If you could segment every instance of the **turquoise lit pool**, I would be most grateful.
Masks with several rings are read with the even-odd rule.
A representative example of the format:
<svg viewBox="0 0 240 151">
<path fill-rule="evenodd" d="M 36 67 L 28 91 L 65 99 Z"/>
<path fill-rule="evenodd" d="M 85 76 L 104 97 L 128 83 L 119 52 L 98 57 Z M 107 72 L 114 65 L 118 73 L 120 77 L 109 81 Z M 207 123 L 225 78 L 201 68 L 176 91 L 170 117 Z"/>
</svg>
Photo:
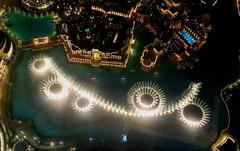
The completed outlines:
<svg viewBox="0 0 240 151">
<path fill-rule="evenodd" d="M 53 18 L 51 15 L 47 16 L 32 16 L 24 15 L 23 13 L 19 12 L 7 12 L 9 13 L 5 13 L 3 17 L 6 25 L 10 34 L 11 34 L 20 40 L 24 42 L 25 41 L 29 41 L 33 39 L 34 38 L 42 37 L 46 36 L 51 37 L 55 36 L 56 32 L 55 31 L 56 26 L 54 22 L 53 23 Z"/>
</svg>

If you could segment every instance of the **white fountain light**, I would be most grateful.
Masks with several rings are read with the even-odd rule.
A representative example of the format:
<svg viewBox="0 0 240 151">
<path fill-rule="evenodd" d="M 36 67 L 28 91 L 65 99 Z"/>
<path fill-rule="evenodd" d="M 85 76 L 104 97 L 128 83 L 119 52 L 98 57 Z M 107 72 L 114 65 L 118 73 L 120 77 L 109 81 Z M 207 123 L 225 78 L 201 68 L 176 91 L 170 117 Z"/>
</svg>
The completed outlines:
<svg viewBox="0 0 240 151">
<path fill-rule="evenodd" d="M 71 104 L 73 110 L 81 112 L 86 112 L 92 109 L 93 105 L 97 105 L 101 107 L 110 112 L 130 117 L 155 117 L 164 115 L 172 113 L 179 109 L 184 107 L 188 104 L 193 102 L 196 98 L 201 87 L 201 83 L 191 83 L 186 94 L 180 98 L 178 102 L 167 104 L 165 106 L 166 100 L 163 92 L 159 86 L 155 83 L 146 81 L 137 83 L 132 86 L 129 91 L 127 97 L 128 101 L 132 108 L 131 110 L 127 110 L 123 107 L 108 101 L 101 97 L 96 95 L 91 91 L 89 91 L 70 78 L 66 77 L 65 73 L 57 66 L 54 63 L 50 58 L 43 56 L 37 56 L 32 59 L 29 64 L 30 69 L 35 73 L 41 74 L 49 71 L 53 76 L 46 80 L 42 82 L 40 89 L 40 93 L 45 100 L 52 101 L 56 101 L 63 100 L 69 98 L 69 91 L 76 93 L 78 97 L 74 98 L 73 102 Z M 81 105 L 79 101 L 81 98 L 85 98 L 85 101 L 88 100 L 90 104 Z"/>
<path fill-rule="evenodd" d="M 162 111 L 165 106 L 165 100 L 166 100 L 163 92 L 160 87 L 156 84 L 152 82 L 145 81 L 143 82 L 139 82 L 133 85 L 130 89 L 128 93 L 127 98 L 129 103 L 132 107 L 135 112 L 143 116 L 150 116 L 157 115 Z"/>
<path fill-rule="evenodd" d="M 50 78 L 42 82 L 42 85 L 40 89 L 40 93 L 43 97 L 45 100 L 54 101 L 64 100 L 68 96 L 69 92 L 70 84 L 66 79 L 57 77 L 55 76 L 51 76 Z"/>
<path fill-rule="evenodd" d="M 49 70 L 52 66 L 52 62 L 51 59 L 42 55 L 38 55 L 38 56 L 32 58 L 29 63 L 29 67 L 31 71 L 38 74 L 42 74 Z"/>
<path fill-rule="evenodd" d="M 195 83 L 191 83 L 187 91 L 186 90 L 186 94 L 181 97 L 178 101 L 174 101 L 174 103 L 167 104 L 166 106 L 167 106 L 164 111 L 163 114 L 169 114 L 174 112 L 180 108 L 181 108 L 186 105 L 195 100 L 196 100 L 197 97 L 199 92 L 200 92 L 200 89 L 202 85 L 202 83 L 198 82 L 200 83 L 193 82 Z"/>
<path fill-rule="evenodd" d="M 81 96 L 78 96 L 74 98 L 72 103 L 71 104 L 73 110 L 79 112 L 86 112 L 90 111 L 93 107 L 94 103 L 91 99 L 90 101 L 89 98 Z"/>
<path fill-rule="evenodd" d="M 181 121 L 187 125 L 193 127 L 202 127 L 206 125 L 210 120 L 210 116 L 211 116 L 209 107 L 208 106 L 205 102 L 197 100 L 198 101 L 189 102 L 189 104 L 185 104 L 185 105 L 178 109 L 178 115 Z M 190 113 L 186 115 L 186 113 L 185 113 L 188 107 L 192 107 L 190 106 L 198 107 L 195 109 L 198 109 L 201 113 L 200 117 L 197 117 L 197 119 L 194 117 L 191 116 L 194 114 L 190 114 Z"/>
</svg>

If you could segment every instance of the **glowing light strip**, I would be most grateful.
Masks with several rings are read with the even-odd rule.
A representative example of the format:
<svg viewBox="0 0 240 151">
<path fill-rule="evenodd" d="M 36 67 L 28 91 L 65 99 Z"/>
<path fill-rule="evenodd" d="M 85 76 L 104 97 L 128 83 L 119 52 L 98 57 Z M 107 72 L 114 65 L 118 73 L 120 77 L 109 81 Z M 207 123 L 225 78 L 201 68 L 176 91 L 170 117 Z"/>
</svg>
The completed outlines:
<svg viewBox="0 0 240 151">
<path fill-rule="evenodd" d="M 180 99 L 177 103 L 175 103 L 168 105 L 161 110 L 157 110 L 153 112 L 143 111 L 135 112 L 137 111 L 131 110 L 127 110 L 123 107 L 109 102 L 107 101 L 103 98 L 92 93 L 93 92 L 88 91 L 83 87 L 66 76 L 65 75 L 61 69 L 56 66 L 52 60 L 51 61 L 51 66 L 48 70 L 53 73 L 58 77 L 62 79 L 69 85 L 69 89 L 70 89 L 76 92 L 81 96 L 85 97 L 89 100 L 90 100 L 95 104 L 107 110 L 107 111 L 116 113 L 122 115 L 132 117 L 155 117 L 164 115 L 169 114 L 175 112 L 178 108 L 183 106 L 191 102 L 196 98 L 201 87 L 201 83 L 192 83 L 190 86 L 188 91 L 186 95 Z"/>
<path fill-rule="evenodd" d="M 28 0 L 22 0 L 22 3 L 28 6 L 29 7 L 31 7 L 39 9 L 46 9 L 47 8 L 55 2 L 52 1 L 45 1 L 45 3 L 43 3 L 39 4 L 36 2 L 34 3 Z M 33 4 L 37 4 L 39 5 L 31 5 Z"/>
<path fill-rule="evenodd" d="M 6 10 L 1 9 L 3 10 L 0 10 L 0 16 L 2 16 L 5 11 Z"/>
<path fill-rule="evenodd" d="M 2 151 L 6 148 L 5 147 L 4 135 L 2 131 L 0 131 L 0 137 L 1 151 Z"/>
<path fill-rule="evenodd" d="M 217 141 L 212 145 L 211 150 L 214 151 L 219 151 L 219 148 L 226 143 L 229 138 L 233 143 L 236 143 L 236 140 L 231 136 L 225 132 L 224 132 L 222 133 L 221 134 Z"/>
<path fill-rule="evenodd" d="M 214 4 L 213 2 L 213 6 L 215 6 L 217 4 L 218 0 L 215 0 Z"/>
</svg>

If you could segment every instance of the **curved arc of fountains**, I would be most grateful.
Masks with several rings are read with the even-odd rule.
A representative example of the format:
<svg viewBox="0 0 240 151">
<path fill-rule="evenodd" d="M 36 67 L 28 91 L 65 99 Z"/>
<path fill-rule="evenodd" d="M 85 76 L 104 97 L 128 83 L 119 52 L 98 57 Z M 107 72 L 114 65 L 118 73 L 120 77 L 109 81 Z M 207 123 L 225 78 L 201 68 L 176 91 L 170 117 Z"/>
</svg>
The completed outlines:
<svg viewBox="0 0 240 151">
<path fill-rule="evenodd" d="M 47 57 L 52 61 L 49 61 L 50 65 L 49 71 L 64 79 L 72 86 L 70 88 L 82 96 L 85 96 L 92 101 L 97 105 L 105 109 L 110 112 L 112 112 L 126 116 L 133 117 L 154 117 L 161 116 L 175 112 L 177 109 L 189 103 L 194 101 L 196 99 L 201 87 L 201 83 L 193 82 L 190 85 L 187 91 L 186 95 L 185 95 L 176 103 L 174 103 L 167 105 L 157 112 L 149 112 L 151 113 L 144 112 L 144 114 L 137 112 L 133 110 L 128 110 L 121 106 L 116 104 L 114 104 L 101 97 L 96 95 L 89 91 L 88 91 L 82 86 L 81 85 L 70 78 L 53 62 L 51 58 Z"/>
</svg>

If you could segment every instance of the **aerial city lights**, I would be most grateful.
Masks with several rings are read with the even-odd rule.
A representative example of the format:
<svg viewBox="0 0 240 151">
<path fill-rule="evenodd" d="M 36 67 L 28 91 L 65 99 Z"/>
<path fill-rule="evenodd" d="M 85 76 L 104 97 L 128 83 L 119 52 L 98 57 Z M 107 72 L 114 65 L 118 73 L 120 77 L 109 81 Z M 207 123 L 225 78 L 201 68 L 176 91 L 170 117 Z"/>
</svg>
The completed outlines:
<svg viewBox="0 0 240 151">
<path fill-rule="evenodd" d="M 150 81 L 141 81 L 134 84 L 130 88 L 126 97 L 128 103 L 131 107 L 123 107 L 106 100 L 100 96 L 95 95 L 93 92 L 89 91 L 85 88 L 79 83 L 66 76 L 62 70 L 58 67 L 54 63 L 51 59 L 45 56 L 41 55 L 33 58 L 30 61 L 29 69 L 37 74 L 41 74 L 47 71 L 49 71 L 50 76 L 46 74 L 49 78 L 44 80 L 41 83 L 40 89 L 40 93 L 44 100 L 56 102 L 66 100 L 71 100 L 70 104 L 73 110 L 77 112 L 83 113 L 91 111 L 95 105 L 103 108 L 107 111 L 129 117 L 157 117 L 169 114 L 177 111 L 181 120 L 186 124 L 193 127 L 201 127 L 207 124 L 210 118 L 210 113 L 209 109 L 207 105 L 201 101 L 196 101 L 199 92 L 201 87 L 201 83 L 191 83 L 187 91 L 184 96 L 174 103 L 167 103 L 165 96 L 162 89 L 155 83 Z M 200 109 L 200 115 L 197 114 L 195 119 L 190 118 L 187 113 L 189 109 L 186 109 L 190 106 L 195 106 L 194 110 Z M 74 98 L 69 94 L 73 94 Z"/>
<path fill-rule="evenodd" d="M 88 1 L 76 0 L 0 0 L 0 151 L 40 150 L 69 151 L 95 150 L 100 147 L 100 150 L 148 150 L 176 150 L 191 151 L 218 150 L 239 151 L 240 138 L 238 113 L 240 107 L 237 103 L 240 93 L 240 78 L 238 81 L 240 58 L 239 44 L 234 36 L 228 35 L 238 35 L 240 11 L 240 0 L 229 1 L 211 0 L 182 1 L 176 0 L 129 0 L 125 1 L 111 0 L 92 0 Z M 235 84 L 227 84 L 237 80 Z"/>
</svg>

